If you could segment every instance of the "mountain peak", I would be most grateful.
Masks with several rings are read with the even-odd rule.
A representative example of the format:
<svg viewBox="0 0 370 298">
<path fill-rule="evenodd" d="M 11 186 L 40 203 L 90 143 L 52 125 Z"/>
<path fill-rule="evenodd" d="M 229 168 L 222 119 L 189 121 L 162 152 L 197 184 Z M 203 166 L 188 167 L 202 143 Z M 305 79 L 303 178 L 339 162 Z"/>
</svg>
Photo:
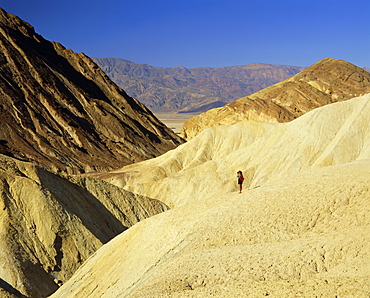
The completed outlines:
<svg viewBox="0 0 370 298">
<path fill-rule="evenodd" d="M 316 76 L 317 75 L 323 75 L 323 72 L 327 71 L 326 75 L 332 77 L 335 81 L 340 81 L 341 77 L 337 77 L 340 72 L 344 72 L 344 73 L 348 71 L 353 72 L 357 72 L 366 76 L 366 70 L 344 60 L 339 60 L 331 58 L 325 58 L 315 63 L 297 75 L 298 78 L 302 76 L 307 76 L 308 73 L 317 72 Z"/>
</svg>

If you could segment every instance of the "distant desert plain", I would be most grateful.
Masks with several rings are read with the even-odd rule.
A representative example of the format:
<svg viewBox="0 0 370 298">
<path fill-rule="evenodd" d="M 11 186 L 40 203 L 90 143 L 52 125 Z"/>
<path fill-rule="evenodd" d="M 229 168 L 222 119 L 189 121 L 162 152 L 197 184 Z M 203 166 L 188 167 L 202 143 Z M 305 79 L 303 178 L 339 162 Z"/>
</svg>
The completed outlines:
<svg viewBox="0 0 370 298">
<path fill-rule="evenodd" d="M 176 134 L 180 134 L 182 127 L 186 120 L 187 120 L 201 113 L 178 113 L 172 112 L 164 113 L 166 112 L 162 112 L 160 113 L 154 113 L 156 117 L 168 127 L 173 130 Z"/>
</svg>

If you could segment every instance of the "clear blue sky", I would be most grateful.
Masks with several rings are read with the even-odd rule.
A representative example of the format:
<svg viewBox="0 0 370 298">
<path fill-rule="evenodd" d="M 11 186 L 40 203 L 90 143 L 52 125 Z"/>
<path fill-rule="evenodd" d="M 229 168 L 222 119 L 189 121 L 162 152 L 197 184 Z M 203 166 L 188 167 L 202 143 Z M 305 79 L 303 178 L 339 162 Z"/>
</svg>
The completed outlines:
<svg viewBox="0 0 370 298">
<path fill-rule="evenodd" d="M 308 66 L 324 58 L 342 59 L 361 67 L 370 67 L 370 0 L 151 0 L 0 0 L 0 7 L 30 23 L 46 39 L 59 42 L 76 52 L 83 52 L 91 57 L 116 57 L 130 60 L 137 63 L 145 63 L 154 66 L 184 66 L 189 68 L 205 66 L 213 67 L 239 65 L 257 62 L 301 66 Z"/>
</svg>

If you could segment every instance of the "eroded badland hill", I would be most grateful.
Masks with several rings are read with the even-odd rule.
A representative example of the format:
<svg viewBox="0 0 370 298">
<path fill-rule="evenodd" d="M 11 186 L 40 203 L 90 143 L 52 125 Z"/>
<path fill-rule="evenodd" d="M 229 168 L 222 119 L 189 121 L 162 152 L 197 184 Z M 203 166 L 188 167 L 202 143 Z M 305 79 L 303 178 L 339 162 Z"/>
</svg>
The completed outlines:
<svg viewBox="0 0 370 298">
<path fill-rule="evenodd" d="M 215 126 L 233 124 L 245 120 L 254 120 L 270 122 L 288 122 L 298 117 L 311 110 L 327 104 L 350 99 L 354 97 L 363 95 L 370 92 L 370 73 L 354 65 L 344 61 L 332 59 L 323 59 L 306 69 L 292 77 L 286 80 L 264 89 L 249 96 L 241 98 L 223 107 L 210 110 L 191 118 L 184 123 L 181 135 L 188 140 L 193 138 L 202 131 L 207 128 Z"/>
<path fill-rule="evenodd" d="M 1 124 L 0 137 L 0 153 L 36 163 L 50 170 L 74 173 L 114 169 L 124 165 L 160 155 L 182 143 L 181 139 L 154 117 L 148 109 L 115 85 L 90 58 L 81 53 L 77 54 L 57 43 L 47 41 L 35 32 L 32 26 L 16 17 L 0 9 L 0 120 Z"/>
<path fill-rule="evenodd" d="M 0 257 L 1 261 L 0 272 L 0 290 L 8 292 L 18 292 L 29 298 L 44 297 L 49 295 L 70 278 L 79 266 L 95 251 L 114 237 L 139 221 L 168 209 L 166 205 L 158 201 L 130 193 L 101 180 L 79 176 L 68 176 L 63 178 L 30 163 L 23 162 L 0 154 Z"/>
<path fill-rule="evenodd" d="M 282 297 L 369 297 L 370 290 L 370 99 L 369 95 L 328 105 L 309 112 L 290 123 L 268 123 L 248 121 L 233 125 L 210 128 L 180 147 L 157 158 L 129 166 L 101 177 L 125 189 L 159 198 L 174 208 L 137 224 L 101 248 L 52 297 Z M 238 170 L 244 170 L 246 180 L 243 193 L 238 194 L 235 175 Z"/>
</svg>

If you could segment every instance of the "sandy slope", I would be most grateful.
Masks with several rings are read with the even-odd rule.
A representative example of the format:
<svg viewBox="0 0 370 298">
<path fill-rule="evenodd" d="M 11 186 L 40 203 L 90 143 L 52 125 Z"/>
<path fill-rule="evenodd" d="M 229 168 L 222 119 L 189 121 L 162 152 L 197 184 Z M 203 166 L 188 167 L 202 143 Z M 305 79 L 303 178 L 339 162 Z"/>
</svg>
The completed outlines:
<svg viewBox="0 0 370 298">
<path fill-rule="evenodd" d="M 370 94 L 356 99 L 318 109 L 288 124 L 260 124 L 255 122 L 209 130 L 199 137 L 162 157 L 126 168 L 121 174 L 136 176 L 139 187 L 144 193 L 147 185 L 139 181 L 155 173 L 158 185 L 167 201 L 171 199 L 176 208 L 143 221 L 121 234 L 97 251 L 53 297 L 265 297 L 370 297 L 370 151 L 369 140 Z M 233 187 L 233 173 L 238 168 L 247 169 L 249 184 L 255 187 L 238 194 Z M 175 181 L 181 195 L 189 193 L 182 201 L 170 184 Z M 191 175 L 210 175 L 213 179 L 200 179 Z"/>
<path fill-rule="evenodd" d="M 221 297 L 235 297 L 241 296 L 260 297 L 268 294 L 272 297 L 312 297 L 316 295 L 323 297 L 345 296 L 366 297 L 370 294 L 370 224 L 370 159 L 359 162 L 317 169 L 290 178 L 270 183 L 242 194 L 230 193 L 179 207 L 139 223 L 107 244 L 77 272 L 71 280 L 51 297 L 168 297 Z"/>
</svg>

